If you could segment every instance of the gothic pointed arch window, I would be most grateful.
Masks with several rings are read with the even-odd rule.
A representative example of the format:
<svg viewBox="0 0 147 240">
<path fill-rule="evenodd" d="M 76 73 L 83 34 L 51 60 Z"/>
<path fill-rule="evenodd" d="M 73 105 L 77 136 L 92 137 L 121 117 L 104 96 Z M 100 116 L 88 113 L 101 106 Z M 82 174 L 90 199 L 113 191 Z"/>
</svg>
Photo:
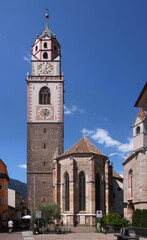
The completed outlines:
<svg viewBox="0 0 147 240">
<path fill-rule="evenodd" d="M 42 87 L 39 92 L 39 104 L 50 104 L 50 89 L 49 88 L 45 86 L 46 87 Z"/>
<path fill-rule="evenodd" d="M 95 177 L 95 204 L 96 210 L 99 210 L 100 208 L 100 178 L 98 172 Z"/>
<path fill-rule="evenodd" d="M 69 211 L 70 208 L 69 203 L 70 202 L 69 199 L 69 174 L 66 172 L 64 176 L 65 188 L 65 211 Z"/>
<path fill-rule="evenodd" d="M 80 211 L 84 211 L 86 210 L 85 195 L 85 186 L 86 188 L 85 179 L 85 174 L 82 170 L 79 175 L 79 209 Z"/>
<path fill-rule="evenodd" d="M 134 170 L 130 169 L 128 175 L 128 192 L 129 190 L 128 194 L 128 198 L 133 198 L 133 171 Z"/>
</svg>

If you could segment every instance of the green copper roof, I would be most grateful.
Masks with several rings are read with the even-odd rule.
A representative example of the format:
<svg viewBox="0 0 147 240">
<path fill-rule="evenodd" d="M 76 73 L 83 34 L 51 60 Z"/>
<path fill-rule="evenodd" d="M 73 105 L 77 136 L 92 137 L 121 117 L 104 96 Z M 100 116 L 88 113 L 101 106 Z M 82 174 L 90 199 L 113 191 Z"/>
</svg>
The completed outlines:
<svg viewBox="0 0 147 240">
<path fill-rule="evenodd" d="M 49 16 L 50 15 L 46 14 L 46 25 L 45 29 L 39 36 L 40 39 L 44 36 L 46 35 L 50 37 L 51 38 L 56 38 L 56 35 L 51 32 L 48 21 Z"/>
</svg>

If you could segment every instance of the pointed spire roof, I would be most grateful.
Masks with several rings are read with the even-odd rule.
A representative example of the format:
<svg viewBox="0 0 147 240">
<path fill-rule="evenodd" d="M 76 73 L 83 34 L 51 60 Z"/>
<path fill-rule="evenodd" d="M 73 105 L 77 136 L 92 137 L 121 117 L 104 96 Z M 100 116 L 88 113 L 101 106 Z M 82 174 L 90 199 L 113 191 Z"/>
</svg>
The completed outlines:
<svg viewBox="0 0 147 240">
<path fill-rule="evenodd" d="M 96 154 L 101 156 L 108 157 L 105 155 L 92 144 L 94 143 L 91 143 L 91 141 L 87 139 L 88 138 L 84 136 L 84 137 L 73 146 L 64 153 L 60 155 L 60 157 L 67 156 L 67 155 L 80 154 Z"/>
<path fill-rule="evenodd" d="M 138 117 L 139 117 L 141 121 L 142 119 L 142 121 L 146 118 L 147 114 L 146 111 L 144 111 L 141 107 L 137 116 Z"/>
<path fill-rule="evenodd" d="M 49 17 L 48 13 L 47 15 L 46 13 L 46 26 L 44 30 L 39 36 L 40 39 L 44 36 L 46 35 L 50 37 L 51 38 L 56 38 L 56 35 L 51 32 L 48 21 Z"/>
</svg>

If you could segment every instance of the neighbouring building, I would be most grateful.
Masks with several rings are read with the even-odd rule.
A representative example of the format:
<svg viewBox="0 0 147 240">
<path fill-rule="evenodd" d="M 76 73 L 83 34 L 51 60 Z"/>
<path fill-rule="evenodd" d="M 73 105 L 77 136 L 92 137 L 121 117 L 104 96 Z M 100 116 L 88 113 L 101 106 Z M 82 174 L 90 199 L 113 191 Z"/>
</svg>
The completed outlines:
<svg viewBox="0 0 147 240">
<path fill-rule="evenodd" d="M 27 215 L 28 213 L 27 205 L 26 202 L 23 198 L 22 194 L 12 189 L 9 189 L 8 187 L 8 217 L 12 219 L 19 219 L 23 216 Z"/>
<path fill-rule="evenodd" d="M 132 220 L 132 216 L 135 209 L 147 209 L 147 83 L 146 83 L 135 104 L 135 107 L 139 107 L 140 108 L 134 123 L 132 127 L 133 129 L 133 150 L 126 159 L 123 164 L 124 168 L 124 216 L 130 220 Z"/>
<path fill-rule="evenodd" d="M 28 91 L 27 102 L 27 194 L 28 206 L 31 211 L 37 208 L 39 204 L 58 203 L 61 208 L 61 212 L 65 223 L 69 222 L 73 225 L 80 224 L 95 225 L 96 210 L 101 210 L 107 214 L 113 207 L 113 185 L 119 177 L 113 176 L 113 167 L 110 163 L 108 157 L 99 150 L 85 137 L 64 153 L 63 152 L 63 118 L 64 82 L 63 76 L 61 73 L 61 48 L 55 34 L 51 32 L 48 22 L 49 17 L 47 13 L 46 18 L 46 25 L 45 29 L 41 34 L 37 36 L 32 48 L 31 69 L 31 75 L 27 77 L 27 87 Z M 118 194 L 121 192 L 116 190 Z"/>
<path fill-rule="evenodd" d="M 7 220 L 8 214 L 8 190 L 9 178 L 7 170 L 7 167 L 1 159 L 0 160 L 0 218 L 4 219 L 2 220 Z"/>
<path fill-rule="evenodd" d="M 121 216 L 123 216 L 123 206 L 124 208 L 123 203 L 123 178 L 117 173 L 113 170 L 113 211 L 115 212 Z"/>
</svg>

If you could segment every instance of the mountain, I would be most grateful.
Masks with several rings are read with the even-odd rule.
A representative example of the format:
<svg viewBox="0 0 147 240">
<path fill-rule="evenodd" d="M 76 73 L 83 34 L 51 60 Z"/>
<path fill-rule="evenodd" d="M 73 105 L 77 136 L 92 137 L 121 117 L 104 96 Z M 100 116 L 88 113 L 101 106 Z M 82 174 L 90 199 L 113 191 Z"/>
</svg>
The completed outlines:
<svg viewBox="0 0 147 240">
<path fill-rule="evenodd" d="M 27 184 L 19 181 L 17 180 L 11 179 L 10 177 L 9 181 L 10 180 L 8 187 L 9 188 L 21 193 L 24 199 L 26 200 L 27 198 Z"/>
</svg>

